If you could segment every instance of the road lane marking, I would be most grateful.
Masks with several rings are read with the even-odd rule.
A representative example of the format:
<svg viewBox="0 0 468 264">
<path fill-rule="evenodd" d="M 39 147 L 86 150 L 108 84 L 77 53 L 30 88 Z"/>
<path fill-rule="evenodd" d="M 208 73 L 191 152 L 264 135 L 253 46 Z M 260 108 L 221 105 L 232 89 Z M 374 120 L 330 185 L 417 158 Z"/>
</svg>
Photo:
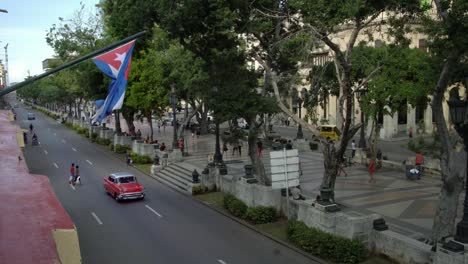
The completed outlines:
<svg viewBox="0 0 468 264">
<path fill-rule="evenodd" d="M 47 150 L 44 150 L 44 152 L 47 156 L 48 153 Z"/>
<path fill-rule="evenodd" d="M 70 187 L 74 190 L 76 190 L 74 186 L 72 185 L 74 184 L 70 184 Z"/>
<path fill-rule="evenodd" d="M 87 162 L 91 165 L 93 165 L 93 163 L 88 160 L 85 161 Z"/>
<path fill-rule="evenodd" d="M 62 139 L 62 142 L 65 143 L 66 143 L 65 139 Z"/>
<path fill-rule="evenodd" d="M 218 262 L 221 264 L 228 264 L 226 262 L 221 259 L 218 259 Z"/>
<path fill-rule="evenodd" d="M 72 150 L 76 152 L 78 151 L 76 149 L 72 147 Z"/>
<path fill-rule="evenodd" d="M 150 206 L 146 205 L 144 206 L 159 217 L 162 218 L 162 215 L 160 214 L 152 208 Z"/>
<path fill-rule="evenodd" d="M 59 167 L 55 162 L 53 163 L 56 168 L 60 168 Z"/>
<path fill-rule="evenodd" d="M 103 223 L 99 218 L 94 212 L 91 212 L 92 215 L 98 223 L 99 225 L 103 225 Z"/>
</svg>

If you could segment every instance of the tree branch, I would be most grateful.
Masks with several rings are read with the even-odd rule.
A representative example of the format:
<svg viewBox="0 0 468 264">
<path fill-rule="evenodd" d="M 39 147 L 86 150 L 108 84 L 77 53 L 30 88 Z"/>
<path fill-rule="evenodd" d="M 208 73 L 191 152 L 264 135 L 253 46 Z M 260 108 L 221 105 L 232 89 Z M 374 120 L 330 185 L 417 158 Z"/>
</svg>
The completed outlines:
<svg viewBox="0 0 468 264">
<path fill-rule="evenodd" d="M 448 18 L 448 14 L 442 10 L 441 1 L 439 0 L 434 0 L 434 2 L 436 6 L 437 12 L 441 17 L 445 22 Z"/>
</svg>

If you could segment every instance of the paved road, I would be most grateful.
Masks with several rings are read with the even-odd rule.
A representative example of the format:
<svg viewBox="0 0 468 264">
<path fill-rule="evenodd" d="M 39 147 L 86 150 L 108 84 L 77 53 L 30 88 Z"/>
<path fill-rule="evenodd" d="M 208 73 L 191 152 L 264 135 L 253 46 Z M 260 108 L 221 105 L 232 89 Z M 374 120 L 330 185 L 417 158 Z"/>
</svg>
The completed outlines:
<svg viewBox="0 0 468 264">
<path fill-rule="evenodd" d="M 18 109 L 18 121 L 24 128 L 33 123 L 39 138 L 40 146 L 26 146 L 25 156 L 31 172 L 48 175 L 58 198 L 77 226 L 83 261 L 88 264 L 97 263 L 248 263 L 314 263 L 309 259 L 258 234 L 187 197 L 164 186 L 134 170 L 126 167 L 124 163 L 116 159 L 112 154 L 89 142 L 84 138 L 38 113 L 36 121 L 26 121 L 26 110 Z M 140 181 L 146 187 L 147 197 L 142 201 L 116 203 L 110 196 L 106 195 L 102 186 L 102 178 L 114 171 L 129 171 L 138 176 Z M 67 182 L 69 167 L 72 161 L 80 165 L 83 185 L 72 188 Z"/>
</svg>

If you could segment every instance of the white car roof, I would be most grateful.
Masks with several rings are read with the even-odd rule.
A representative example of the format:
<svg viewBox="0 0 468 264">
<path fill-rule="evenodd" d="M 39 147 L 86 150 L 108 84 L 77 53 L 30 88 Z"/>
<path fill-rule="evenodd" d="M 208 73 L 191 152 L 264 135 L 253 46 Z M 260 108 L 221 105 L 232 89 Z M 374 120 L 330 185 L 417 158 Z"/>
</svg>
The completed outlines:
<svg viewBox="0 0 468 264">
<path fill-rule="evenodd" d="M 134 177 L 134 175 L 130 173 L 126 172 L 117 172 L 115 173 L 111 173 L 110 175 L 115 178 L 127 177 L 132 176 L 130 177 Z"/>
</svg>

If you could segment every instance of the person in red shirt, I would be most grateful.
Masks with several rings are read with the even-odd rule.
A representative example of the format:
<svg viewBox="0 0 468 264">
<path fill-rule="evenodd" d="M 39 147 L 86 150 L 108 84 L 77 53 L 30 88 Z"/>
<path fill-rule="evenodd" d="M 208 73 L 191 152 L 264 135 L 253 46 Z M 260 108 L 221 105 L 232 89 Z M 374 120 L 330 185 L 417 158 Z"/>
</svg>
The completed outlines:
<svg viewBox="0 0 468 264">
<path fill-rule="evenodd" d="M 375 161 L 372 159 L 371 158 L 369 165 L 369 183 L 375 182 L 375 180 L 373 175 L 375 171 Z"/>
<path fill-rule="evenodd" d="M 69 184 L 72 184 L 73 181 L 75 176 L 75 167 L 74 163 L 72 163 L 70 169 L 70 170 Z"/>
<path fill-rule="evenodd" d="M 418 151 L 416 155 L 415 161 L 415 165 L 417 166 L 421 166 L 422 165 L 424 161 L 423 156 L 421 152 L 422 151 Z"/>
</svg>

